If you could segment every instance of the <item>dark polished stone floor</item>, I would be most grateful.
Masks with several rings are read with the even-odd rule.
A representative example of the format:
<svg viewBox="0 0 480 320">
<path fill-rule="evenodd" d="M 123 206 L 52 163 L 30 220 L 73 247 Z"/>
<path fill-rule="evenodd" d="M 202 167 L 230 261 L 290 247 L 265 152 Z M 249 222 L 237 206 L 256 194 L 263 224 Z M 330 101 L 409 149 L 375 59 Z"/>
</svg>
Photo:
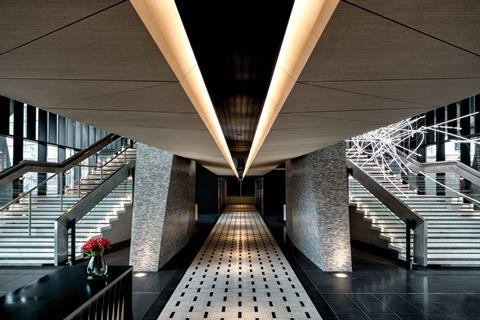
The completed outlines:
<svg viewBox="0 0 480 320">
<path fill-rule="evenodd" d="M 273 221 L 268 221 L 269 227 L 292 267 L 323 319 L 388 320 L 416 320 L 420 319 L 437 320 L 480 320 L 480 269 L 420 269 L 409 272 L 393 262 L 361 250 L 353 249 L 353 272 L 348 274 L 346 278 L 339 278 L 333 273 L 322 272 L 290 244 L 284 242 L 283 224 Z M 201 218 L 198 230 L 191 242 L 160 271 L 153 273 L 148 273 L 143 277 L 134 277 L 133 288 L 134 319 L 156 319 L 172 294 L 183 275 L 206 238 L 218 216 L 207 216 Z M 50 267 L 41 268 L 0 268 L 0 296 L 17 288 L 25 285 L 56 269 Z M 128 264 L 128 247 L 111 252 L 107 257 L 109 264 Z"/>
<path fill-rule="evenodd" d="M 166 265 L 160 271 L 147 273 L 142 277 L 133 276 L 133 317 L 135 320 L 144 319 L 157 319 L 158 316 L 183 276 L 188 267 L 210 232 L 219 215 L 206 215 L 200 217 L 196 232 L 193 236 L 189 244 Z M 37 280 L 43 276 L 57 269 L 53 267 L 0 267 L 0 296 L 26 285 Z M 108 264 L 113 265 L 128 265 L 129 261 L 129 247 L 113 249 L 106 257 Z"/>
<path fill-rule="evenodd" d="M 210 215 L 206 216 L 201 216 L 197 225 L 197 230 L 189 244 L 182 250 L 158 272 L 152 273 L 146 273 L 146 276 L 141 278 L 134 277 L 133 290 L 133 303 L 134 319 L 156 320 L 188 268 L 203 244 L 215 223 L 219 215 Z"/>
<path fill-rule="evenodd" d="M 467 320 L 480 319 L 480 269 L 442 269 L 422 268 L 409 272 L 399 265 L 391 261 L 358 249 L 352 248 L 353 272 L 347 274 L 347 278 L 338 278 L 335 273 L 322 272 L 314 264 L 288 243 L 284 243 L 283 226 L 277 222 L 270 222 L 269 226 L 276 239 L 279 243 L 286 256 L 307 292 L 319 311 L 323 319 L 388 320 L 416 320 L 420 319 L 439 320 Z"/>
</svg>

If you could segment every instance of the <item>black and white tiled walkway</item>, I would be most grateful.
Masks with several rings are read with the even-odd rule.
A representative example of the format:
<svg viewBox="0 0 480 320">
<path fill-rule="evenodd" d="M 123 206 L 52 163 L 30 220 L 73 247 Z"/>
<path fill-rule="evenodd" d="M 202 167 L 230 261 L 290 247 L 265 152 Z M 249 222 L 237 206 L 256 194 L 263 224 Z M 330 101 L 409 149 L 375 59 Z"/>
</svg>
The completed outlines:
<svg viewBox="0 0 480 320">
<path fill-rule="evenodd" d="M 321 319 L 315 307 L 297 278 L 260 216 L 252 206 L 238 205 L 229 207 L 219 219 L 205 243 L 187 271 L 158 319 L 227 319 Z"/>
</svg>

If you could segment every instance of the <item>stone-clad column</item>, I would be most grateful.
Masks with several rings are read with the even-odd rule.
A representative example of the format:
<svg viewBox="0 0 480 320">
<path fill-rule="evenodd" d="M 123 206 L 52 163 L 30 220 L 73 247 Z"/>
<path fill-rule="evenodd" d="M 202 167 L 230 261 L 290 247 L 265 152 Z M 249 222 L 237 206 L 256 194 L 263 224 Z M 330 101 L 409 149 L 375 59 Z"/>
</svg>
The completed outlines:
<svg viewBox="0 0 480 320">
<path fill-rule="evenodd" d="M 137 155 L 135 177 L 134 202 L 132 221 L 132 231 L 130 255 L 130 262 L 136 271 L 157 271 L 187 244 L 195 228 L 195 162 L 172 154 L 162 150 L 139 143 L 137 147 Z"/>
<path fill-rule="evenodd" d="M 351 253 L 349 223 L 348 190 L 348 180 L 346 171 L 345 152 L 345 143 L 338 144 L 316 151 L 305 156 L 288 161 L 286 169 L 287 233 L 293 244 L 308 258 L 324 271 L 351 271 Z"/>
</svg>

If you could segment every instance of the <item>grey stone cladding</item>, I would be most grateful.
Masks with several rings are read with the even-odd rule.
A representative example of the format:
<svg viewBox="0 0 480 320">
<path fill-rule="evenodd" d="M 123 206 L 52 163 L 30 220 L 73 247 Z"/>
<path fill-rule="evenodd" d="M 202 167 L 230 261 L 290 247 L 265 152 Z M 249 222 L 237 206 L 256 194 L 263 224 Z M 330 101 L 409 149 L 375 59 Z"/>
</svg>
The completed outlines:
<svg viewBox="0 0 480 320">
<path fill-rule="evenodd" d="M 302 157 L 287 161 L 286 172 L 287 228 L 287 234 L 294 245 L 323 271 L 351 271 L 351 249 L 350 245 L 348 183 L 345 159 L 345 143 L 340 143 L 311 153 Z"/>
<path fill-rule="evenodd" d="M 156 271 L 186 245 L 192 235 L 195 225 L 195 162 L 172 154 L 168 152 L 139 143 L 137 147 L 137 157 L 135 177 L 134 199 L 130 259 L 135 271 Z"/>
</svg>

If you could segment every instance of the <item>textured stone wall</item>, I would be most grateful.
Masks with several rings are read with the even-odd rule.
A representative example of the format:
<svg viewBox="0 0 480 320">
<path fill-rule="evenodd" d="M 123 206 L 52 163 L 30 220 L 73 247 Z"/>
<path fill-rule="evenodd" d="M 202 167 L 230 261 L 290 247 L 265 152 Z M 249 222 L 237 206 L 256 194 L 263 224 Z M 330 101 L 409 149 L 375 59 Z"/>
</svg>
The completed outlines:
<svg viewBox="0 0 480 320">
<path fill-rule="evenodd" d="M 348 184 L 345 160 L 345 144 L 341 143 L 314 152 L 302 157 L 287 161 L 286 180 L 287 224 L 287 234 L 294 245 L 314 263 L 321 269 L 325 271 L 351 271 L 351 255 L 349 221 L 348 192 Z"/>
<path fill-rule="evenodd" d="M 156 271 L 164 265 L 172 257 L 183 248 L 190 238 L 195 226 L 195 162 L 172 154 L 162 150 L 142 144 L 137 145 L 137 160 L 135 176 L 134 202 L 132 222 L 132 231 L 130 257 L 130 262 L 136 271 Z"/>
</svg>

